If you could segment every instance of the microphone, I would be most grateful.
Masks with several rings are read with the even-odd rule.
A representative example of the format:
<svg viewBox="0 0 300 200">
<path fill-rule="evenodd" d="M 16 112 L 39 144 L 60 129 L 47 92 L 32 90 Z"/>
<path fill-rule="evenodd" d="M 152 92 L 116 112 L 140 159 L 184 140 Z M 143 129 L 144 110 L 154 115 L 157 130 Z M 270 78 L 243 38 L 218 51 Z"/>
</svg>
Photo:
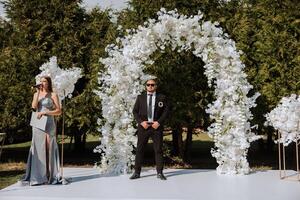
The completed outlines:
<svg viewBox="0 0 300 200">
<path fill-rule="evenodd" d="M 31 86 L 31 89 L 38 88 L 39 88 L 43 85 L 41 84 L 37 84 L 33 86 Z"/>
</svg>

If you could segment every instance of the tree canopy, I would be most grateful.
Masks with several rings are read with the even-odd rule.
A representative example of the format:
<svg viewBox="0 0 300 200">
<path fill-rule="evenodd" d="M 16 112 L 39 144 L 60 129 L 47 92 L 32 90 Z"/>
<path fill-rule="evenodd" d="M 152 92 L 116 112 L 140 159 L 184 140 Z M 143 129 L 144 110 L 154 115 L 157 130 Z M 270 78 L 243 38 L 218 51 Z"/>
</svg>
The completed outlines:
<svg viewBox="0 0 300 200">
<path fill-rule="evenodd" d="M 88 133 L 97 133 L 97 119 L 102 117 L 100 108 L 101 100 L 93 91 L 98 85 L 97 79 L 103 68 L 98 58 L 106 56 L 105 47 L 114 42 L 117 37 L 127 34 L 126 29 L 136 28 L 149 18 L 156 18 L 157 11 L 162 7 L 168 10 L 177 9 L 179 13 L 190 15 L 196 14 L 200 9 L 204 14 L 204 20 L 218 21 L 220 25 L 236 43 L 238 48 L 244 52 L 242 59 L 245 64 L 249 82 L 254 86 L 253 92 L 259 91 L 261 95 L 257 101 L 258 105 L 254 111 L 254 121 L 263 131 L 264 115 L 277 105 L 280 99 L 293 93 L 299 94 L 300 82 L 300 44 L 299 40 L 300 4 L 293 0 L 247 0 L 241 1 L 235 0 L 225 3 L 215 0 L 166 0 L 162 1 L 142 0 L 129 0 L 130 8 L 120 11 L 117 24 L 111 22 L 110 10 L 101 10 L 97 8 L 87 12 L 80 4 L 82 0 L 9 0 L 4 2 L 8 20 L 0 19 L 0 28 L 0 130 L 5 132 L 28 131 L 28 122 L 31 110 L 30 105 L 32 94 L 30 87 L 34 82 L 34 78 L 39 72 L 39 67 L 52 56 L 57 56 L 60 67 L 69 68 L 73 66 L 80 67 L 83 71 L 83 78 L 77 83 L 73 98 L 66 101 L 66 122 L 69 132 L 80 137 Z M 203 63 L 199 58 L 195 58 L 191 53 L 181 53 L 173 52 L 167 48 L 165 52 L 158 52 L 153 55 L 155 63 L 147 67 L 148 71 L 158 76 L 161 90 L 171 97 L 173 110 L 170 125 L 177 124 L 199 126 L 206 128 L 209 123 L 208 115 L 204 114 L 206 106 L 213 99 L 212 93 L 206 83 L 206 78 L 203 74 Z"/>
</svg>

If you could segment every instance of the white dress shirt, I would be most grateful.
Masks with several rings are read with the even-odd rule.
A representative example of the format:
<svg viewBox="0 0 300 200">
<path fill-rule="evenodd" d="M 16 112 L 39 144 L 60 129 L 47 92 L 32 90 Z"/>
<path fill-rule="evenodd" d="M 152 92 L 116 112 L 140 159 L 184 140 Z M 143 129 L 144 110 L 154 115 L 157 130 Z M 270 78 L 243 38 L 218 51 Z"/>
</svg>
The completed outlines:
<svg viewBox="0 0 300 200">
<path fill-rule="evenodd" d="M 147 110 L 148 108 L 150 99 L 150 95 L 148 94 L 152 94 L 152 118 L 149 118 L 148 116 L 148 122 L 153 122 L 154 118 L 154 112 L 155 106 L 156 92 L 152 93 L 147 92 Z"/>
</svg>

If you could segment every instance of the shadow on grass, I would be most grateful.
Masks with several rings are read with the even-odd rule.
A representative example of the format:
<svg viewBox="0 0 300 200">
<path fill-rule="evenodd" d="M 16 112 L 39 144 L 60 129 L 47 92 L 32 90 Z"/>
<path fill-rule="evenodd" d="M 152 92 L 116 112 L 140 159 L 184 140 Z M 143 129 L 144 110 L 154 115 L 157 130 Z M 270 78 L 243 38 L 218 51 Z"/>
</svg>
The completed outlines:
<svg viewBox="0 0 300 200">
<path fill-rule="evenodd" d="M 93 149 L 100 144 L 96 141 L 91 141 L 93 142 L 88 142 L 86 143 L 86 147 L 84 151 L 76 152 L 70 146 L 70 144 L 64 144 L 64 164 L 69 165 L 94 165 L 94 162 L 100 160 L 100 154 L 94 153 L 93 154 Z M 1 161 L 2 163 L 17 162 L 27 162 L 27 159 L 30 147 L 30 143 L 25 143 L 24 147 L 20 145 L 12 146 L 12 145 L 4 147 L 2 152 Z M 61 144 L 58 144 L 60 153 L 61 153 Z"/>
<path fill-rule="evenodd" d="M 25 172 L 24 170 L 8 170 L 6 171 L 0 171 L 0 189 L 2 189 L 17 182 L 17 181 L 21 179 Z"/>
<path fill-rule="evenodd" d="M 215 158 L 213 158 L 211 154 L 211 150 L 214 146 L 214 143 L 211 141 L 205 141 L 197 140 L 193 142 L 189 153 L 188 160 L 188 167 L 184 165 L 178 165 L 171 159 L 167 157 L 165 160 L 166 167 L 175 167 L 205 169 L 215 169 L 217 165 Z M 86 143 L 86 150 L 79 152 L 74 152 L 71 147 L 69 143 L 64 144 L 64 165 L 83 166 L 81 165 L 93 166 L 95 162 L 100 161 L 100 154 L 92 152 L 94 148 L 99 145 L 99 141 L 91 141 Z M 255 167 L 264 166 L 268 167 L 272 169 L 278 169 L 278 154 L 276 146 L 270 151 L 263 147 L 258 147 L 256 143 L 252 143 L 250 149 L 249 147 L 248 160 L 251 167 Z M 13 162 L 22 162 L 26 163 L 27 161 L 28 152 L 30 147 L 30 143 L 25 143 L 25 146 L 19 145 L 15 147 L 12 146 L 4 147 L 1 159 L 2 163 Z M 155 164 L 154 153 L 153 149 L 153 145 L 150 140 L 146 148 L 145 153 L 144 166 L 154 166 Z M 294 157 L 295 153 L 292 147 L 288 147 L 286 150 L 287 168 L 293 168 L 295 165 Z M 172 148 L 171 142 L 166 140 L 165 144 L 170 149 Z M 59 148 L 61 148 L 61 144 L 59 144 Z"/>
<path fill-rule="evenodd" d="M 12 177 L 18 175 L 23 174 L 26 172 L 23 170 L 8 170 L 6 171 L 0 171 L 0 177 L 3 178 Z"/>
</svg>

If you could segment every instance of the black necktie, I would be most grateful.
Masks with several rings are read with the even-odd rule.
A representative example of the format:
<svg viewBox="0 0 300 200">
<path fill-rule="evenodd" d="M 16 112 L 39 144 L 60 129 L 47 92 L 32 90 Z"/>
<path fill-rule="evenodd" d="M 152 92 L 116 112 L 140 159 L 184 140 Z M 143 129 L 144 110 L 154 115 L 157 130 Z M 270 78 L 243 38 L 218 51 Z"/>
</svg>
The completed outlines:
<svg viewBox="0 0 300 200">
<path fill-rule="evenodd" d="M 148 111 L 148 118 L 151 119 L 152 117 L 152 94 L 149 94 L 149 98 Z"/>
</svg>

